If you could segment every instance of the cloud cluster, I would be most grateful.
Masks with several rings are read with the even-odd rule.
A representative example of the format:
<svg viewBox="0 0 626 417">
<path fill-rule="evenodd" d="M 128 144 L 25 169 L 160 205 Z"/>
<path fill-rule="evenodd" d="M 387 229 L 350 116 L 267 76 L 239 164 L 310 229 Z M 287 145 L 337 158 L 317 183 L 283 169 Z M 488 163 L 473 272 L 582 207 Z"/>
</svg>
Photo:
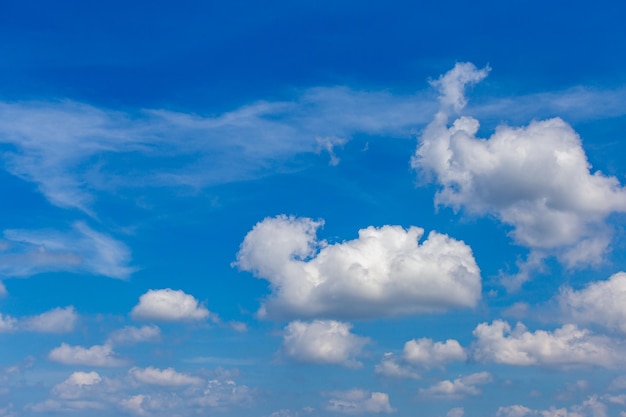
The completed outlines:
<svg viewBox="0 0 626 417">
<path fill-rule="evenodd" d="M 428 388 L 419 390 L 420 395 L 437 398 L 448 399 L 458 399 L 467 396 L 473 396 L 481 394 L 481 391 L 478 386 L 487 384 L 493 382 L 493 376 L 487 372 L 481 372 L 463 376 L 451 381 L 447 380 L 442 381 Z"/>
<path fill-rule="evenodd" d="M 337 413 L 358 415 L 369 414 L 391 413 L 395 411 L 390 404 L 388 394 L 380 392 L 369 392 L 359 389 L 354 389 L 345 391 L 336 391 L 328 394 L 332 397 L 325 406 L 327 410 Z"/>
<path fill-rule="evenodd" d="M 476 360 L 484 362 L 491 362 L 522 366 L 537 365 L 569 366 L 584 365 L 594 365 L 609 368 L 613 368 L 624 363 L 624 346 L 617 341 L 604 336 L 595 335 L 588 330 L 580 329 L 572 324 L 565 325 L 552 332 L 541 330 L 531 332 L 520 322 L 513 328 L 506 322 L 496 319 L 492 324 L 484 323 L 478 325 L 473 333 L 476 338 L 472 346 L 472 357 Z"/>
<path fill-rule="evenodd" d="M 626 273 L 620 272 L 611 276 L 608 280 L 604 281 L 591 282 L 584 288 L 578 291 L 568 287 L 561 289 L 558 299 L 560 305 L 564 312 L 575 320 L 580 323 L 591 323 L 598 324 L 619 332 L 626 333 Z"/>
<path fill-rule="evenodd" d="M 131 253 L 127 246 L 107 235 L 93 230 L 83 222 L 75 222 L 70 231 L 10 229 L 4 231 L 4 240 L 0 240 L 0 274 L 12 277 L 23 277 L 45 272 L 58 271 L 66 271 L 86 273 L 122 279 L 128 278 L 136 268 L 129 266 L 131 259 Z"/>
<path fill-rule="evenodd" d="M 139 303 L 132 309 L 131 314 L 132 318 L 136 320 L 149 321 L 161 321 L 166 322 L 177 321 L 204 320 L 208 318 L 212 315 L 207 308 L 200 304 L 197 299 L 191 295 L 185 293 L 181 290 L 173 290 L 168 288 L 159 290 L 151 290 L 140 296 Z"/>
<path fill-rule="evenodd" d="M 160 369 L 151 366 L 143 369 L 134 367 L 129 370 L 129 375 L 137 381 L 141 383 L 168 387 L 169 386 L 174 386 L 197 385 L 203 382 L 201 378 L 178 372 L 172 368 Z"/>
<path fill-rule="evenodd" d="M 299 321 L 290 322 L 285 329 L 283 339 L 283 353 L 291 359 L 300 362 L 341 365 L 351 367 L 357 367 L 362 365 L 354 358 L 359 355 L 364 345 L 368 343 L 369 339 L 357 336 L 350 332 L 352 326 L 350 324 L 329 320 L 316 320 L 310 323 Z"/>
<path fill-rule="evenodd" d="M 462 208 L 473 214 L 494 216 L 512 228 L 511 235 L 517 243 L 543 254 L 557 255 L 566 266 L 575 267 L 600 262 L 611 240 L 611 231 L 605 220 L 610 213 L 626 211 L 626 191 L 616 178 L 593 172 L 582 147 L 581 139 L 569 125 L 559 118 L 533 122 L 524 127 L 499 126 L 490 138 L 483 139 L 476 136 L 479 126 L 478 120 L 464 116 L 457 118 L 449 127 L 448 120 L 453 110 L 460 111 L 465 104 L 463 89 L 466 84 L 479 81 L 486 76 L 486 70 L 478 70 L 471 64 L 457 64 L 454 69 L 441 77 L 435 84 L 441 92 L 441 109 L 419 139 L 419 144 L 412 162 L 413 167 L 427 177 L 433 177 L 440 188 L 436 196 L 436 204 Z M 528 278 L 520 275 L 521 280 Z"/>
<path fill-rule="evenodd" d="M 607 408 L 605 404 L 600 401 L 597 396 L 591 396 L 579 404 L 575 404 L 569 408 L 557 408 L 553 406 L 548 409 L 542 410 L 533 409 L 520 405 L 514 405 L 499 408 L 497 412 L 496 417 L 581 417 L 607 417 Z M 623 411 L 620 416 L 624 415 Z"/>
<path fill-rule="evenodd" d="M 442 367 L 451 362 L 460 361 L 464 361 L 468 358 L 465 350 L 456 340 L 450 339 L 443 342 L 435 342 L 429 338 L 421 338 L 417 340 L 413 339 L 405 343 L 401 357 L 397 357 L 392 353 L 386 353 L 381 362 L 375 368 L 377 373 L 392 377 L 398 377 L 419 378 L 419 371 L 434 368 Z"/>
<path fill-rule="evenodd" d="M 425 230 L 413 226 L 406 230 L 398 226 L 369 227 L 359 230 L 359 238 L 341 243 L 329 244 L 316 238 L 316 232 L 323 222 L 305 218 L 281 216 L 262 220 L 247 234 L 237 255 L 237 264 L 241 270 L 252 272 L 256 276 L 270 281 L 272 293 L 265 301 L 259 312 L 261 317 L 279 318 L 292 317 L 364 318 L 444 311 L 456 307 L 474 307 L 482 294 L 480 273 L 470 248 L 462 242 L 433 231 L 420 243 Z"/>
</svg>

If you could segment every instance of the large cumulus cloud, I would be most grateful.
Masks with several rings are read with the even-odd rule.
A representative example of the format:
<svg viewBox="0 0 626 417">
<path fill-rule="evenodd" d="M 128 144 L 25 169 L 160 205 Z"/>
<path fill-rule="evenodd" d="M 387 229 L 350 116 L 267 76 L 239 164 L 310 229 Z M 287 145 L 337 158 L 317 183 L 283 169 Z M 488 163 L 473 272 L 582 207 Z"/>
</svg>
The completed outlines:
<svg viewBox="0 0 626 417">
<path fill-rule="evenodd" d="M 316 317 L 365 318 L 441 311 L 455 307 L 475 307 L 481 293 L 480 272 L 469 246 L 444 234 L 432 232 L 420 243 L 425 230 L 413 226 L 406 230 L 399 226 L 370 227 L 360 230 L 358 239 L 335 244 L 330 244 L 317 238 L 316 232 L 323 222 L 305 218 L 282 216 L 267 218 L 257 224 L 246 236 L 237 255 L 237 264 L 239 268 L 269 281 L 272 293 L 264 302 L 259 312 L 260 316 L 274 318 L 301 317 L 311 318 Z"/>
</svg>

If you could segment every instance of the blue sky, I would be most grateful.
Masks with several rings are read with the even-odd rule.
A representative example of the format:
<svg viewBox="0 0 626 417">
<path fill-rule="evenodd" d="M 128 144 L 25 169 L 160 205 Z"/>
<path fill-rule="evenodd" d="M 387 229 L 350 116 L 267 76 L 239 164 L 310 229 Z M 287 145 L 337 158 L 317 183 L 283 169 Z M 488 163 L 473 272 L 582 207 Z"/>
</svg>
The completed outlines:
<svg viewBox="0 0 626 417">
<path fill-rule="evenodd" d="M 626 126 L 626 97 L 624 8 L 614 2 L 459 1 L 431 2 L 237 2 L 163 1 L 57 2 L 5 0 L 0 5 L 0 185 L 4 194 L 0 217 L 0 417 L 72 415 L 309 417 L 364 415 L 443 417 L 626 417 L 626 235 L 626 156 L 622 139 Z"/>
</svg>

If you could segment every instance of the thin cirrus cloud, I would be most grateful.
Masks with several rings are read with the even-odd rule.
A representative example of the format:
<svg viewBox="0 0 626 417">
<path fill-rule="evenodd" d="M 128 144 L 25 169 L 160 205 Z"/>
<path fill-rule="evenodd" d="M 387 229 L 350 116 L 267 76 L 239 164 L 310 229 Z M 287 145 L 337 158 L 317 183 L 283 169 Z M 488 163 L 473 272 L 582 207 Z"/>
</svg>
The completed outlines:
<svg viewBox="0 0 626 417">
<path fill-rule="evenodd" d="M 264 302 L 259 312 L 260 317 L 277 318 L 293 317 L 314 318 L 365 318 L 445 311 L 450 308 L 470 308 L 475 306 L 481 295 L 481 277 L 470 247 L 462 242 L 433 231 L 421 242 L 425 230 L 413 226 L 406 230 L 399 226 L 370 227 L 360 230 L 358 239 L 335 244 L 329 244 L 316 238 L 316 232 L 323 222 L 305 218 L 282 216 L 267 218 L 256 224 L 246 236 L 237 255 L 238 267 L 270 282 L 272 293 Z"/>
<path fill-rule="evenodd" d="M 626 273 L 620 272 L 613 275 L 607 280 L 590 282 L 583 288 L 577 291 L 569 287 L 562 288 L 557 298 L 563 312 L 577 322 L 585 324 L 593 323 L 626 334 L 626 289 Z"/>
<path fill-rule="evenodd" d="M 166 322 L 204 320 L 210 317 L 217 319 L 208 309 L 199 303 L 197 299 L 191 295 L 185 293 L 181 290 L 173 290 L 168 288 L 159 290 L 151 290 L 140 296 L 139 303 L 131 310 L 131 317 L 136 320 L 147 321 L 161 321 Z"/>
<path fill-rule="evenodd" d="M 351 324 L 329 320 L 315 320 L 309 323 L 300 321 L 295 321 L 288 324 L 284 331 L 282 351 L 285 356 L 297 362 L 340 365 L 348 367 L 359 367 L 363 365 L 355 359 L 360 354 L 363 347 L 370 342 L 368 338 L 358 336 L 351 333 Z"/>
<path fill-rule="evenodd" d="M 24 277 L 46 272 L 62 271 L 79 272 L 105 276 L 113 278 L 124 279 L 128 278 L 136 269 L 130 266 L 131 256 L 130 249 L 124 244 L 105 234 L 95 231 L 83 222 L 75 222 L 69 231 L 61 231 L 44 229 L 36 230 L 8 229 L 4 231 L 4 240 L 0 241 L 0 272 L 3 276 L 16 277 Z"/>
<path fill-rule="evenodd" d="M 464 348 L 456 340 L 450 339 L 443 342 L 435 342 L 429 338 L 412 339 L 406 342 L 400 358 L 390 352 L 385 354 L 381 362 L 377 365 L 375 369 L 377 373 L 387 376 L 393 377 L 420 378 L 419 372 L 433 368 L 444 368 L 448 363 L 467 360 L 467 354 Z"/>
<path fill-rule="evenodd" d="M 521 366 L 555 366 L 564 367 L 593 365 L 608 368 L 623 366 L 625 357 L 623 342 L 605 336 L 597 335 L 586 329 L 579 329 L 576 325 L 567 324 L 553 331 L 538 330 L 534 332 L 529 331 L 521 322 L 513 328 L 506 322 L 496 319 L 492 324 L 484 323 L 479 324 L 473 332 L 475 340 L 471 348 L 471 355 L 473 359 L 482 362 L 491 362 Z"/>
<path fill-rule="evenodd" d="M 419 139 L 419 144 L 411 165 L 426 178 L 432 178 L 440 187 L 435 198 L 436 204 L 465 210 L 476 215 L 492 215 L 512 228 L 511 235 L 515 242 L 531 249 L 536 256 L 532 263 L 538 264 L 537 258 L 555 254 L 563 264 L 571 268 L 594 264 L 602 261 L 611 241 L 611 229 L 605 222 L 610 213 L 626 211 L 626 191 L 615 177 L 606 176 L 599 172 L 592 172 L 579 136 L 566 122 L 559 118 L 531 122 L 523 127 L 499 126 L 488 140 L 476 136 L 480 124 L 474 117 L 460 116 L 449 126 L 449 116 L 464 109 L 466 102 L 464 90 L 467 85 L 475 84 L 487 76 L 488 68 L 479 70 L 471 63 L 461 63 L 432 83 L 440 92 L 440 109 Z M 528 272 L 522 269 L 519 275 L 511 278 L 510 286 L 514 287 L 528 279 Z"/>
</svg>

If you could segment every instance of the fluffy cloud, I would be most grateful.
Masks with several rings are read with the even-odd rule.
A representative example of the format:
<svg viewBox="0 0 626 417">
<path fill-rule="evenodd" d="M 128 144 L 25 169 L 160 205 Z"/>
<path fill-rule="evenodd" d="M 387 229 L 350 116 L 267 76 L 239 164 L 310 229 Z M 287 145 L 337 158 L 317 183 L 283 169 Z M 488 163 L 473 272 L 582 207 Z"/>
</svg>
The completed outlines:
<svg viewBox="0 0 626 417">
<path fill-rule="evenodd" d="M 428 369 L 438 367 L 442 367 L 447 363 L 466 360 L 467 356 L 466 352 L 456 340 L 450 339 L 444 342 L 433 342 L 433 340 L 428 338 L 422 338 L 417 340 L 413 339 L 405 343 L 402 355 L 399 359 L 392 353 L 385 354 L 381 363 L 376 366 L 376 372 L 387 376 L 416 378 L 420 376 L 415 368 Z"/>
<path fill-rule="evenodd" d="M 420 245 L 425 230 L 414 226 L 406 230 L 398 226 L 370 227 L 360 230 L 358 239 L 332 245 L 317 239 L 316 232 L 323 222 L 308 219 L 282 216 L 267 218 L 257 224 L 246 236 L 237 255 L 237 264 L 240 269 L 252 272 L 255 276 L 266 279 L 271 283 L 272 294 L 264 303 L 258 314 L 272 318 L 285 317 L 350 317 L 357 318 L 387 316 L 443 311 L 455 307 L 475 307 L 481 293 L 480 273 L 470 248 L 462 242 L 432 231 Z"/>
<path fill-rule="evenodd" d="M 52 333 L 64 333 L 73 331 L 79 316 L 75 312 L 73 306 L 63 308 L 59 307 L 39 315 L 26 318 L 20 324 L 24 329 L 37 332 Z"/>
<path fill-rule="evenodd" d="M 70 306 L 65 308 L 59 307 L 35 316 L 29 316 L 21 318 L 16 318 L 0 314 L 0 333 L 4 332 L 19 331 L 29 331 L 43 333 L 65 333 L 73 331 L 77 321 L 78 317 L 73 307 Z"/>
<path fill-rule="evenodd" d="M 493 376 L 487 372 L 481 372 L 468 375 L 462 376 L 452 381 L 446 380 L 440 382 L 426 389 L 420 389 L 420 394 L 426 396 L 438 398 L 455 399 L 461 398 L 470 395 L 478 395 L 482 392 L 477 386 L 491 383 L 493 380 Z"/>
<path fill-rule="evenodd" d="M 106 367 L 122 366 L 126 364 L 126 361 L 119 358 L 113 351 L 111 345 L 95 345 L 89 348 L 85 348 L 81 346 L 71 346 L 63 342 L 60 346 L 54 349 L 49 353 L 48 358 L 53 361 L 69 365 L 80 365 Z"/>
<path fill-rule="evenodd" d="M 201 378 L 195 377 L 187 374 L 176 372 L 173 368 L 161 369 L 150 367 L 143 369 L 134 367 L 129 370 L 129 375 L 133 377 L 138 382 L 146 384 L 172 387 L 179 386 L 202 384 L 203 380 Z"/>
<path fill-rule="evenodd" d="M 135 269 L 129 266 L 131 258 L 130 250 L 122 243 L 107 235 L 95 231 L 82 222 L 75 222 L 71 231 L 62 232 L 51 230 L 20 230 L 16 229 L 4 231 L 5 245 L 4 249 L 0 249 L 0 274 L 7 276 L 27 276 L 50 271 L 62 271 L 81 272 L 123 279 L 129 277 Z"/>
<path fill-rule="evenodd" d="M 486 323 L 479 324 L 473 332 L 476 339 L 472 347 L 473 358 L 479 361 L 487 361 L 521 366 L 534 365 L 559 365 L 563 366 L 582 365 L 596 365 L 611 368 L 623 363 L 624 358 L 623 347 L 613 340 L 603 336 L 594 335 L 589 331 L 569 324 L 557 329 L 553 332 L 539 330 L 531 333 L 523 324 L 519 323 L 512 329 L 510 325 L 504 321 L 496 320 L 491 325 Z"/>
<path fill-rule="evenodd" d="M 92 386 L 101 383 L 102 379 L 98 373 L 93 371 L 91 372 L 74 372 L 63 382 L 54 386 L 52 390 L 53 394 L 62 399 L 77 399 L 84 396 L 86 391 Z"/>
<path fill-rule="evenodd" d="M 359 362 L 354 359 L 369 340 L 350 333 L 351 324 L 331 321 L 316 320 L 310 323 L 296 321 L 289 323 L 285 330 L 283 341 L 283 353 L 288 357 L 296 361 L 303 362 L 344 365 L 349 367 L 360 366 Z"/>
<path fill-rule="evenodd" d="M 569 267 L 599 262 L 610 241 L 610 229 L 604 222 L 609 213 L 626 211 L 626 192 L 617 179 L 592 171 L 579 137 L 569 125 L 559 118 L 531 122 L 528 126 L 518 128 L 499 126 L 488 140 L 476 137 L 479 121 L 470 117 L 459 117 L 449 127 L 448 120 L 451 113 L 461 110 L 465 104 L 464 91 L 465 85 L 477 82 L 486 76 L 486 70 L 478 70 L 471 64 L 458 64 L 434 83 L 441 93 L 441 109 L 422 134 L 412 165 L 427 177 L 432 176 L 441 187 L 436 196 L 436 204 L 450 206 L 456 209 L 465 208 L 469 213 L 493 215 L 513 228 L 511 234 L 517 243 L 546 254 L 555 254 Z"/>
<path fill-rule="evenodd" d="M 383 413 L 391 413 L 395 411 L 390 404 L 388 394 L 380 392 L 369 392 L 358 389 L 344 391 L 337 391 L 329 394 L 332 398 L 327 402 L 326 409 L 333 412 L 348 414 L 362 415 L 368 413 L 378 414 Z"/>
<path fill-rule="evenodd" d="M 151 342 L 158 341 L 161 336 L 161 332 L 158 326 L 152 325 L 147 325 L 142 327 L 126 326 L 121 329 L 112 332 L 109 338 L 109 342 L 113 344 L 132 344 L 144 342 Z"/>
<path fill-rule="evenodd" d="M 132 309 L 131 316 L 136 320 L 159 321 L 166 321 L 203 320 L 209 317 L 211 314 L 207 308 L 199 304 L 197 300 L 191 295 L 187 294 L 180 290 L 169 289 L 151 290 L 141 296 L 137 305 Z"/>
<path fill-rule="evenodd" d="M 602 325 L 610 329 L 626 333 L 626 289 L 626 273 L 622 272 L 612 275 L 608 280 L 589 283 L 585 288 L 578 291 L 568 288 L 563 288 L 558 297 L 559 302 L 563 310 L 578 322 L 583 323 L 593 323 Z"/>
</svg>

